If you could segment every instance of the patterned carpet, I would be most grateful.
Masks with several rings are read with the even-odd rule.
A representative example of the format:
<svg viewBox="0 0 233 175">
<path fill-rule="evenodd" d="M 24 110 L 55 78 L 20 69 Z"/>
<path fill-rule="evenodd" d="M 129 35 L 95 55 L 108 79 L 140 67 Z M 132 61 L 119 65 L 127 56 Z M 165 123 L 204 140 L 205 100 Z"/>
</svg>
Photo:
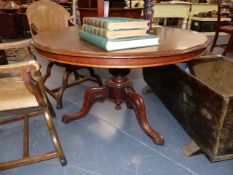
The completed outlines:
<svg viewBox="0 0 233 175">
<path fill-rule="evenodd" d="M 7 58 L 7 59 L 9 62 L 14 61 L 25 61 L 31 58 L 32 57 L 29 52 L 27 48 L 22 48 L 18 49 L 11 49 L 5 50 Z"/>
</svg>

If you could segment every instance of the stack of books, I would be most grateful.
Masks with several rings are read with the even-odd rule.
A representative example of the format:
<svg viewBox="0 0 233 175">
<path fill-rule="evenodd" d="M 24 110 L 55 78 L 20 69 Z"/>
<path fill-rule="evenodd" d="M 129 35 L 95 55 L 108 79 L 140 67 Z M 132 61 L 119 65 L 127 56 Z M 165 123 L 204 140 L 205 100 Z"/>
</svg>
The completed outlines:
<svg viewBox="0 0 233 175">
<path fill-rule="evenodd" d="M 117 17 L 110 17 L 106 18 L 102 17 L 83 17 L 83 24 L 82 29 L 79 34 L 81 38 L 99 47 L 108 51 L 109 51 L 134 48 L 150 46 L 154 46 L 159 44 L 159 37 L 155 35 L 147 34 L 148 26 L 148 20 Z"/>
</svg>

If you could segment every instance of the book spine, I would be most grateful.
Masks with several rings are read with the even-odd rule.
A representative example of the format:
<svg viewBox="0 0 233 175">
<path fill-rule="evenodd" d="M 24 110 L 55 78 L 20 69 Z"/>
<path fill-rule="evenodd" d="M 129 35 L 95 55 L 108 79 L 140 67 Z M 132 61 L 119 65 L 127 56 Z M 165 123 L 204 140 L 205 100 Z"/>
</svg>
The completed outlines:
<svg viewBox="0 0 233 175">
<path fill-rule="evenodd" d="M 89 42 L 95 45 L 100 47 L 101 48 L 106 50 L 107 39 L 96 35 L 94 35 L 84 31 L 80 31 L 79 34 L 80 38 L 81 38 L 87 41 L 88 42 Z"/>
<path fill-rule="evenodd" d="M 84 17 L 83 20 L 83 24 L 85 24 L 101 28 L 106 29 L 108 29 L 108 22 L 103 20 L 98 19 L 96 18 Z"/>
<path fill-rule="evenodd" d="M 101 28 L 94 27 L 89 25 L 84 24 L 82 27 L 82 30 L 89 33 L 100 36 L 108 38 L 107 37 L 107 31 Z"/>
</svg>

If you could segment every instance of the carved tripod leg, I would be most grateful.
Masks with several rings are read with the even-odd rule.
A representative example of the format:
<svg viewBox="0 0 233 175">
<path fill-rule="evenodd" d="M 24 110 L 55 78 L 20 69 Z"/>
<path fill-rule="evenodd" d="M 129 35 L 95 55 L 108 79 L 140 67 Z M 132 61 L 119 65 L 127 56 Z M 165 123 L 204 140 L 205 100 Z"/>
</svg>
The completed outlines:
<svg viewBox="0 0 233 175">
<path fill-rule="evenodd" d="M 66 68 L 66 69 L 63 75 L 62 85 L 59 89 L 57 93 L 57 109 L 61 109 L 63 107 L 62 100 L 64 92 L 68 85 L 68 80 L 71 73 L 72 73 L 71 70 L 70 70 Z"/>
<path fill-rule="evenodd" d="M 72 113 L 64 114 L 62 118 L 62 122 L 67 123 L 71 122 L 71 121 L 83 118 L 89 111 L 92 105 L 98 100 L 104 100 L 108 95 L 108 89 L 105 87 L 98 87 L 96 88 L 90 88 L 85 92 L 84 101 L 83 105 L 80 111 Z"/>
<path fill-rule="evenodd" d="M 148 122 L 146 114 L 145 107 L 143 100 L 141 96 L 134 92 L 128 91 L 126 94 L 125 99 L 127 106 L 134 109 L 136 114 L 137 119 L 140 126 L 147 135 L 152 139 L 154 143 L 162 145 L 163 143 L 164 145 L 164 138 L 157 132 L 152 129 Z"/>
<path fill-rule="evenodd" d="M 103 84 L 101 78 L 96 74 L 95 73 L 93 69 L 94 68 L 88 68 L 88 70 L 91 76 L 92 77 L 96 78 L 96 80 L 99 85 L 99 86 L 103 86 Z"/>
</svg>

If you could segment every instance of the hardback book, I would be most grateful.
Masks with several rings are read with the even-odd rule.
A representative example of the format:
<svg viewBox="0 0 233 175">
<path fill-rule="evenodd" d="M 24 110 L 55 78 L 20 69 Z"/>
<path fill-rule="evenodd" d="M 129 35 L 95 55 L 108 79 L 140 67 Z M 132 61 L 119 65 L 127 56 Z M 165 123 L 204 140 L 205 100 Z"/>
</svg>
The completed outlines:
<svg viewBox="0 0 233 175">
<path fill-rule="evenodd" d="M 84 31 L 80 31 L 79 33 L 80 37 L 81 38 L 99 47 L 108 51 L 112 51 L 116 50 L 127 49 L 143 47 L 150 46 L 154 46 L 159 44 L 159 38 L 158 36 L 149 34 L 145 36 L 132 37 L 115 39 L 107 39 L 107 38 L 92 34 Z"/>
<path fill-rule="evenodd" d="M 144 36 L 147 35 L 147 30 L 145 29 L 129 29 L 113 30 L 108 30 L 101 28 L 89 25 L 84 24 L 82 27 L 82 30 L 89 33 L 100 36 L 104 37 L 108 39 L 112 39 L 128 37 Z"/>
<path fill-rule="evenodd" d="M 148 29 L 148 20 L 138 19 L 129 18 L 117 17 L 84 17 L 83 20 L 83 24 L 85 24 L 101 28 L 108 30 L 112 30 L 129 29 Z"/>
</svg>

